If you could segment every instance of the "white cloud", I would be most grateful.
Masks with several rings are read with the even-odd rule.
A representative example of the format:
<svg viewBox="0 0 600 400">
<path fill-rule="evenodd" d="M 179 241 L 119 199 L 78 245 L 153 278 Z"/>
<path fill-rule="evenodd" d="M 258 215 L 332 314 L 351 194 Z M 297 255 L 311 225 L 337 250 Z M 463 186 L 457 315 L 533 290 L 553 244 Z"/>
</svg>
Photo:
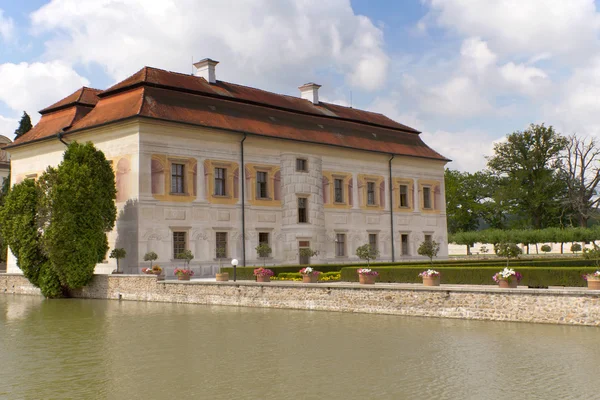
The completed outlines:
<svg viewBox="0 0 600 400">
<path fill-rule="evenodd" d="M 17 129 L 18 125 L 18 121 L 17 119 L 7 118 L 0 115 L 0 135 L 5 136 L 12 139 L 14 136 L 14 131 Z"/>
<path fill-rule="evenodd" d="M 89 81 L 77 73 L 67 64 L 61 61 L 52 61 L 45 63 L 26 63 L 14 64 L 10 63 L 0 64 L 0 101 L 19 114 L 24 110 L 28 112 L 35 123 L 39 118 L 37 111 L 54 103 L 82 86 L 89 85 Z"/>
<path fill-rule="evenodd" d="M 148 65 L 187 73 L 191 68 L 191 56 L 197 60 L 208 56 L 221 61 L 217 73 L 218 79 L 272 88 L 275 75 L 278 82 L 294 87 L 313 79 L 325 68 L 334 73 L 343 75 L 349 83 L 365 90 L 379 89 L 385 82 L 389 60 L 383 49 L 383 32 L 364 16 L 355 15 L 348 0 L 322 1 L 301 1 L 283 0 L 275 2 L 260 0 L 238 1 L 233 7 L 231 2 L 202 2 L 194 0 L 100 0 L 89 2 L 82 2 L 78 0 L 53 0 L 32 14 L 31 18 L 35 33 L 51 36 L 46 42 L 46 56 L 51 59 L 60 58 L 73 63 L 98 63 L 117 81 Z"/>
<path fill-rule="evenodd" d="M 448 168 L 470 172 L 476 172 L 485 168 L 487 161 L 484 157 L 493 154 L 493 139 L 489 134 L 484 131 L 479 131 L 471 130 L 451 132 L 443 130 L 438 130 L 433 132 L 424 132 L 420 135 L 424 141 L 438 152 L 453 161 L 447 165 Z"/>
<path fill-rule="evenodd" d="M 490 41 L 497 50 L 505 54 L 532 54 L 545 53 L 585 57 L 591 51 L 598 48 L 598 32 L 600 28 L 600 19 L 594 0 L 496 0 L 492 1 L 470 0 L 421 0 L 431 7 L 431 13 L 423 20 L 434 21 L 439 25 L 465 36 L 478 36 Z"/>
<path fill-rule="evenodd" d="M 11 17 L 4 17 L 4 13 L 2 9 L 0 9 L 0 38 L 4 39 L 5 41 L 9 41 L 13 39 L 14 31 L 14 23 Z"/>
</svg>

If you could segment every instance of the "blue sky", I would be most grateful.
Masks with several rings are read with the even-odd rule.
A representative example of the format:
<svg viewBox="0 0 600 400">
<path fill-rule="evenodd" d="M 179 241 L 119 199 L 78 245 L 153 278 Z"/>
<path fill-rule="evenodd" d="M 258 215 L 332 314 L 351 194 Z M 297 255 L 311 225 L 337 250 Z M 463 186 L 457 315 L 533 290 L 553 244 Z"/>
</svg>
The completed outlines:
<svg viewBox="0 0 600 400">
<path fill-rule="evenodd" d="M 191 72 L 191 61 L 209 57 L 220 61 L 216 78 L 295 96 L 299 85 L 312 80 L 322 85 L 320 99 L 347 105 L 376 111 L 422 131 L 422 137 L 432 147 L 453 160 L 449 167 L 473 172 L 484 167 L 494 143 L 513 131 L 525 129 L 529 123 L 547 123 L 565 134 L 596 135 L 600 130 L 600 15 L 594 0 L 404 0 L 400 1 L 346 0 L 232 0 L 228 1 L 166 0 L 77 0 L 24 1 L 0 0 L 0 134 L 11 136 L 24 109 L 37 121 L 37 111 L 84 85 L 104 89 L 147 65 L 185 73 Z"/>
</svg>

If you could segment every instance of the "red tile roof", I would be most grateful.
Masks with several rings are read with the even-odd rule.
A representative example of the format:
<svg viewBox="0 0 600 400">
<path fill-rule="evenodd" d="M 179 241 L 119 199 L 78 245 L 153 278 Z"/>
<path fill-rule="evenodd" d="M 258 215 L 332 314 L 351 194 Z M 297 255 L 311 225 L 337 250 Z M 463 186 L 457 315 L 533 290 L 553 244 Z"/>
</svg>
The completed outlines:
<svg viewBox="0 0 600 400">
<path fill-rule="evenodd" d="M 148 118 L 270 137 L 401 155 L 422 157 L 447 161 L 444 157 L 430 148 L 420 139 L 418 131 L 394 121 L 380 114 L 326 103 L 315 105 L 310 101 L 296 97 L 281 95 L 220 81 L 212 85 L 199 77 L 146 67 L 103 92 L 93 89 L 83 88 L 55 104 L 41 111 L 42 119 L 32 130 L 15 141 L 15 146 L 54 135 L 62 130 L 72 132 L 135 117 Z"/>
</svg>

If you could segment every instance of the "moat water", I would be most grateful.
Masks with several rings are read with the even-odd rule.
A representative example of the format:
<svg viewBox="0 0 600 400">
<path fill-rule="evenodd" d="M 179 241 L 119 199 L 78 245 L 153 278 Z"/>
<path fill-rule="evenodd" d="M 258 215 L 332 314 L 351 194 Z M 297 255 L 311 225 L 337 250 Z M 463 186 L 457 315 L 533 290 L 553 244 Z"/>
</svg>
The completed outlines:
<svg viewBox="0 0 600 400">
<path fill-rule="evenodd" d="M 39 297 L 0 295 L 0 399 L 363 399 L 600 399 L 600 329 L 596 328 L 338 313 L 96 300 L 44 300 Z"/>
</svg>

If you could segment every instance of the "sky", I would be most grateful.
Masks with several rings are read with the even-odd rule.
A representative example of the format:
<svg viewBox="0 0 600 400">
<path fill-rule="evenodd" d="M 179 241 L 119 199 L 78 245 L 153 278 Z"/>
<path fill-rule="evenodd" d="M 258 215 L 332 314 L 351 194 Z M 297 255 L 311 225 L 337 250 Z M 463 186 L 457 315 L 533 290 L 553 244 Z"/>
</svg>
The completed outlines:
<svg viewBox="0 0 600 400">
<path fill-rule="evenodd" d="M 24 110 L 37 122 L 40 110 L 84 86 L 104 89 L 147 66 L 192 74 L 192 62 L 208 57 L 219 61 L 216 78 L 283 94 L 300 95 L 297 87 L 307 82 L 320 83 L 320 100 L 378 112 L 420 131 L 425 143 L 453 161 L 447 167 L 472 172 L 483 169 L 494 145 L 512 132 L 525 130 L 530 123 L 546 123 L 565 135 L 596 136 L 600 133 L 600 14 L 594 0 L 193 0 L 0 0 L 0 134 L 11 137 Z"/>
</svg>

